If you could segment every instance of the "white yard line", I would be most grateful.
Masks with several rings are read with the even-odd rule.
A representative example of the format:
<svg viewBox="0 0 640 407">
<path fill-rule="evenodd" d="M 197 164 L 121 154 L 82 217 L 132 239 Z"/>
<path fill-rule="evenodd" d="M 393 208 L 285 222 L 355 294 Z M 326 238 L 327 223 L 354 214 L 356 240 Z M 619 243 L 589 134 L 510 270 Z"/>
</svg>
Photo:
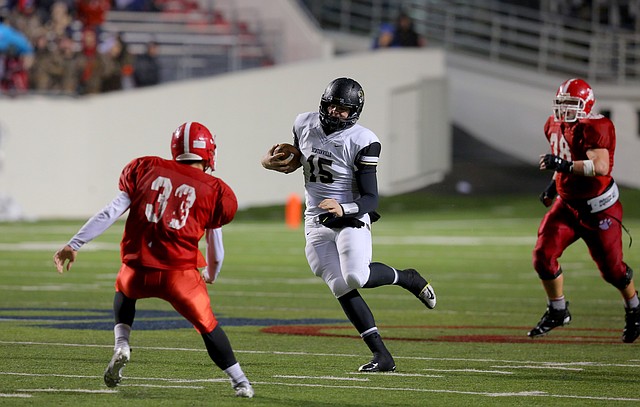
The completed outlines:
<svg viewBox="0 0 640 407">
<path fill-rule="evenodd" d="M 500 374 L 509 375 L 514 374 L 513 372 L 503 371 L 490 370 L 472 369 L 468 368 L 462 369 L 442 369 L 429 368 L 425 369 L 421 369 L 426 371 L 443 372 L 460 372 L 477 373 L 481 373 Z"/>
<path fill-rule="evenodd" d="M 503 393 L 487 392 L 468 391 L 444 389 L 404 388 L 373 386 L 345 385 L 332 385 L 305 383 L 262 382 L 253 382 L 254 385 L 278 385 L 292 387 L 313 387 L 343 389 L 359 389 L 389 391 L 406 391 L 430 393 L 445 393 L 452 394 L 475 395 L 491 397 L 536 397 L 559 398 L 607 401 L 627 401 L 640 402 L 640 398 L 610 397 L 551 394 L 542 391 L 508 392 Z"/>
<path fill-rule="evenodd" d="M 394 356 L 395 359 L 439 361 L 485 362 L 488 363 L 512 363 L 522 365 L 563 366 L 582 366 L 605 367 L 627 367 L 636 368 L 640 367 L 640 363 L 620 364 L 622 363 L 607 363 L 587 361 L 561 362 L 538 361 L 524 360 L 511 360 L 480 358 L 441 358 L 414 356 Z M 323 357 L 330 356 L 335 357 L 362 358 L 363 354 L 347 354 L 325 353 L 306 352 L 298 351 L 295 352 L 283 351 L 241 350 L 233 350 L 237 353 L 278 355 L 297 356 L 314 356 Z M 58 343 L 46 342 L 24 341 L 4 341 L 0 340 L 0 344 L 45 346 L 82 347 L 113 348 L 112 344 L 105 345 L 91 344 Z M 164 347 L 142 346 L 137 346 L 134 348 L 152 350 L 178 351 L 199 352 L 205 352 L 205 349 L 195 348 Z M 640 362 L 640 360 L 633 359 L 629 362 Z"/>
<path fill-rule="evenodd" d="M 275 375 L 271 377 L 277 378 L 294 379 L 315 379 L 326 380 L 349 381 L 357 381 L 366 382 L 370 380 L 367 378 L 356 378 L 346 377 L 324 376 L 309 376 L 287 375 Z"/>
<path fill-rule="evenodd" d="M 33 396 L 30 394 L 10 393 L 0 393 L 0 398 L 29 398 Z"/>
<path fill-rule="evenodd" d="M 104 389 L 106 390 L 82 389 L 63 389 L 45 388 L 43 389 L 19 389 L 16 391 L 27 392 L 59 392 L 66 393 L 64 392 L 77 393 L 85 393 L 106 394 L 116 394 L 118 390 L 110 390 Z"/>
<path fill-rule="evenodd" d="M 427 393 L 443 393 L 492 397 L 539 397 L 564 399 L 608 401 L 623 401 L 640 402 L 640 398 L 599 396 L 568 394 L 553 394 L 542 391 L 534 390 L 518 392 L 489 392 L 448 389 L 420 388 L 403 388 L 378 386 L 356 385 L 347 382 L 364 382 L 370 379 L 356 379 L 349 377 L 319 376 L 292 376 L 278 375 L 273 378 L 294 380 L 292 382 L 270 381 L 255 381 L 253 385 L 263 385 L 297 387 L 314 387 L 332 389 L 356 389 L 390 391 L 407 391 Z M 497 360 L 493 359 L 449 358 L 405 357 L 400 356 L 395 358 L 414 360 L 463 361 L 493 363 L 514 363 L 514 366 L 492 366 L 498 368 L 512 369 L 527 368 L 542 368 L 576 370 L 567 366 L 576 365 L 583 366 L 604 367 L 611 366 L 636 368 L 637 364 L 614 364 L 594 362 L 576 362 L 560 363 L 554 362 Z M 109 394 L 118 392 L 115 390 L 64 389 L 17 389 L 15 394 L 3 393 L 0 397 L 30 397 L 31 392 L 59 392 L 102 393 Z M 0 344 L 14 344 L 40 346 L 98 347 L 111 348 L 113 345 L 100 345 L 36 342 L 0 341 Z M 127 377 L 128 381 L 161 381 L 178 383 L 183 382 L 227 382 L 229 379 L 197 379 L 193 380 L 185 379 L 159 378 Z M 235 351 L 239 353 L 266 354 L 273 354 L 293 356 L 329 356 L 323 353 L 268 351 Z M 34 376 L 45 376 L 75 378 L 101 378 L 101 376 L 67 375 L 53 374 L 37 374 L 14 372 L 0 372 L 0 376 L 5 375 Z M 442 372 L 455 372 L 513 374 L 513 372 L 473 369 L 424 369 Z M 202 386 L 161 385 L 138 383 L 130 383 L 124 385 L 130 387 L 191 388 L 202 390 Z M 344 385 L 338 384 L 300 383 L 295 380 L 326 380 L 345 381 Z M 173 351 L 205 351 L 200 349 L 155 347 L 137 347 L 144 349 L 166 350 Z M 339 354 L 330 354 L 334 357 L 361 357 L 361 355 Z M 396 373 L 386 373 L 390 375 L 404 375 Z M 409 376 L 416 376 L 416 374 L 403 374 Z M 427 375 L 418 375 L 426 377 L 434 377 Z"/>
<path fill-rule="evenodd" d="M 579 368 L 573 368 L 561 366 L 551 365 L 538 365 L 534 366 L 530 365 L 510 365 L 506 366 L 491 366 L 492 368 L 515 369 L 546 369 L 563 370 L 578 371 L 582 371 L 585 369 Z"/>
</svg>

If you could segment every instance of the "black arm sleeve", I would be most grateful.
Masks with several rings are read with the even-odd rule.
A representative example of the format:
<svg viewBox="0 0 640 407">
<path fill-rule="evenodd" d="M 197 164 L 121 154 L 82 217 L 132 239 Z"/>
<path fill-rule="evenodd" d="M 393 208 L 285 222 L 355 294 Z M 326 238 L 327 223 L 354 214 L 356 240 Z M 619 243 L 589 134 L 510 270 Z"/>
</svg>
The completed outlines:
<svg viewBox="0 0 640 407">
<path fill-rule="evenodd" d="M 345 217 L 358 217 L 366 213 L 372 212 L 376 210 L 378 205 L 377 164 L 377 160 L 380 154 L 381 148 L 380 143 L 375 142 L 361 150 L 358 154 L 356 161 L 356 168 L 355 177 L 360 197 L 354 201 L 358 206 L 358 212 L 353 214 L 346 214 Z"/>
<path fill-rule="evenodd" d="M 360 197 L 353 202 L 358 205 L 359 209 L 358 213 L 345 216 L 360 216 L 366 213 L 375 211 L 378 205 L 378 193 L 376 167 L 367 168 L 357 171 L 355 176 L 358 188 L 361 195 Z"/>
</svg>

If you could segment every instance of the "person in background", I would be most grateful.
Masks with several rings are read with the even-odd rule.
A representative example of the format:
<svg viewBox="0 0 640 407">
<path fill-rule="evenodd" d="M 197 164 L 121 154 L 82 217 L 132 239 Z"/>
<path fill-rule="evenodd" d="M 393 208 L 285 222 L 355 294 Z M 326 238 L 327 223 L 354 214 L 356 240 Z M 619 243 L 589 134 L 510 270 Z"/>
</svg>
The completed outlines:
<svg viewBox="0 0 640 407">
<path fill-rule="evenodd" d="M 77 18 L 82 24 L 84 30 L 93 30 L 98 36 L 102 30 L 102 24 L 106 21 L 106 17 L 111 8 L 111 0 L 76 0 L 75 7 Z"/>
<path fill-rule="evenodd" d="M 15 96 L 21 94 L 26 93 L 28 89 L 28 72 L 34 61 L 34 48 L 26 36 L 22 33 L 4 22 L 4 16 L 0 15 L 0 92 Z"/>
<path fill-rule="evenodd" d="M 622 224 L 623 210 L 617 185 L 611 175 L 613 169 L 616 144 L 616 135 L 613 123 L 607 118 L 592 111 L 596 100 L 591 86 L 583 79 L 573 78 L 563 82 L 557 90 L 553 105 L 553 113 L 544 124 L 544 133 L 550 145 L 550 153 L 540 156 L 539 169 L 553 171 L 552 180 L 540 197 L 544 205 L 550 208 L 541 221 L 536 245 L 533 254 L 533 266 L 539 277 L 547 297 L 547 309 L 538 324 L 528 332 L 528 336 L 533 338 L 545 335 L 554 328 L 569 324 L 572 318 L 564 294 L 564 274 L 558 260 L 567 247 L 579 239 L 583 240 L 603 279 L 619 291 L 623 299 L 625 311 L 625 325 L 622 335 L 622 342 L 633 343 L 640 334 L 640 304 L 633 280 L 633 270 L 623 261 L 622 240 Z"/>
<path fill-rule="evenodd" d="M 107 64 L 106 57 L 98 51 L 98 40 L 96 32 L 92 30 L 84 30 L 82 33 L 82 48 L 78 59 L 78 63 L 81 69 L 78 87 L 78 93 L 82 95 L 101 93 L 103 80 Z"/>
<path fill-rule="evenodd" d="M 396 20 L 395 28 L 391 47 L 392 46 L 405 47 L 420 47 L 424 46 L 423 39 L 415 30 L 413 21 L 409 15 L 405 13 L 400 13 Z"/>
<path fill-rule="evenodd" d="M 80 79 L 83 72 L 84 64 L 84 58 L 76 49 L 76 45 L 72 38 L 68 36 L 63 36 L 58 39 L 58 48 L 63 66 L 62 73 L 60 80 L 60 89 L 63 94 L 68 95 L 77 95 L 79 92 Z"/>
<path fill-rule="evenodd" d="M 54 42 L 50 42 L 44 33 L 36 39 L 35 46 L 34 62 L 29 71 L 29 88 L 36 91 L 45 93 L 53 90 L 58 77 L 62 74 L 62 61 L 56 48 L 57 46 Z"/>
<path fill-rule="evenodd" d="M 128 45 L 123 39 L 122 35 L 116 35 L 112 40 L 105 44 L 106 48 L 102 55 L 105 65 L 101 87 L 101 92 L 106 92 L 133 88 L 134 56 L 128 51 Z"/>
<path fill-rule="evenodd" d="M 158 43 L 151 41 L 146 45 L 146 49 L 145 53 L 138 55 L 135 58 L 133 74 L 134 82 L 136 87 L 144 87 L 156 85 L 160 82 L 160 66 L 157 58 L 158 52 Z"/>
<path fill-rule="evenodd" d="M 386 23 L 382 24 L 378 36 L 375 40 L 373 46 L 374 49 L 380 48 L 401 47 L 421 47 L 425 46 L 425 41 L 415 30 L 413 21 L 409 15 L 403 12 L 401 12 L 396 19 L 395 24 L 390 24 Z"/>
<path fill-rule="evenodd" d="M 59 274 L 71 268 L 81 247 L 100 235 L 129 209 L 121 244 L 121 267 L 116 279 L 114 302 L 115 325 L 114 330 L 115 342 L 113 356 L 104 373 L 104 382 L 109 387 L 116 387 L 122 380 L 122 371 L 131 358 L 129 341 L 135 316 L 136 302 L 141 299 L 155 297 L 169 302 L 201 334 L 210 359 L 228 375 L 236 396 L 252 398 L 254 390 L 236 359 L 228 338 L 212 311 L 206 283 L 213 283 L 219 274 L 224 257 L 221 227 L 233 220 L 238 206 L 235 194 L 225 182 L 209 173 L 215 169 L 216 146 L 213 136 L 205 126 L 196 122 L 187 122 L 177 128 L 171 138 L 172 160 L 149 156 L 133 159 L 122 171 L 119 182 L 120 191 L 113 201 L 85 223 L 66 245 L 56 252 L 53 259 Z M 199 249 L 199 241 L 206 235 L 206 261 Z M 203 275 L 197 270 L 205 266 Z"/>
</svg>

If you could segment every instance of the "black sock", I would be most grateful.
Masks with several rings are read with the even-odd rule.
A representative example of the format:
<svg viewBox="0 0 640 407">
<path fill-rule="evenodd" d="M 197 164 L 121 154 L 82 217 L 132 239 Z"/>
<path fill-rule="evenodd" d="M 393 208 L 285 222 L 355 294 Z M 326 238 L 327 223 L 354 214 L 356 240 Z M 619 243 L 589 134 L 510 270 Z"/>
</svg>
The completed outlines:
<svg viewBox="0 0 640 407">
<path fill-rule="evenodd" d="M 213 362 L 222 370 L 224 370 L 237 363 L 237 361 L 235 357 L 230 343 L 226 334 L 220 325 L 217 325 L 215 329 L 207 334 L 202 334 L 203 339 L 208 353 Z"/>
<path fill-rule="evenodd" d="M 338 300 L 348 318 L 360 334 L 361 334 L 375 327 L 375 321 L 372 313 L 368 306 L 357 290 L 354 290 L 338 298 Z"/>
<path fill-rule="evenodd" d="M 116 292 L 114 297 L 113 306 L 114 315 L 116 324 L 123 323 L 129 325 L 130 327 L 133 325 L 136 309 L 135 311 L 136 300 L 126 297 L 122 292 Z"/>
<path fill-rule="evenodd" d="M 374 356 L 374 360 L 378 362 L 387 361 L 387 363 L 393 363 L 393 358 L 383 342 L 381 337 L 377 331 L 363 337 L 364 342 L 365 342 Z"/>
<path fill-rule="evenodd" d="M 373 288 L 381 286 L 393 284 L 396 279 L 396 271 L 391 267 L 382 263 L 374 262 L 369 265 L 370 273 L 369 279 L 363 287 L 364 288 Z"/>
</svg>

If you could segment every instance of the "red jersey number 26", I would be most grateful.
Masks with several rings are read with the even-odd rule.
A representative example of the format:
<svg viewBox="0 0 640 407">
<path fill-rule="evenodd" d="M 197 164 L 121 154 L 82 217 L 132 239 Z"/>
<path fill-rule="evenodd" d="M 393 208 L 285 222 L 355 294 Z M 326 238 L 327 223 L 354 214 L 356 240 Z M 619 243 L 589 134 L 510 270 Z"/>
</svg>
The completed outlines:
<svg viewBox="0 0 640 407">
<path fill-rule="evenodd" d="M 152 182 L 151 189 L 158 192 L 153 196 L 157 196 L 156 202 L 146 204 L 145 211 L 146 216 L 149 222 L 158 223 L 162 217 L 170 201 L 171 201 L 171 207 L 175 208 L 168 226 L 174 229 L 181 229 L 185 225 L 189 215 L 189 211 L 195 202 L 196 196 L 195 188 L 186 184 L 180 185 L 172 195 L 173 187 L 170 179 L 165 177 L 159 176 Z"/>
<path fill-rule="evenodd" d="M 549 141 L 552 153 L 553 154 L 558 156 L 563 159 L 571 161 L 572 160 L 571 153 L 569 145 L 565 139 L 562 135 L 555 132 L 551 134 Z"/>
</svg>

